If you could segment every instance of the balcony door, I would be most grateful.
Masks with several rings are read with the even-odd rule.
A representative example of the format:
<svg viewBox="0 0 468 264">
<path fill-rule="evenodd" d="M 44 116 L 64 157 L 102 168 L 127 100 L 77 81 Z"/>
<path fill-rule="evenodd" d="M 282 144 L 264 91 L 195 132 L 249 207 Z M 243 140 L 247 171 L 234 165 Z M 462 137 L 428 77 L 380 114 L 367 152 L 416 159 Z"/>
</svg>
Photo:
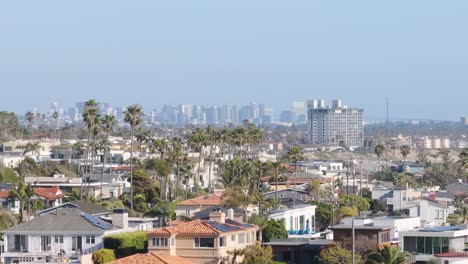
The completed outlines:
<svg viewBox="0 0 468 264">
<path fill-rule="evenodd" d="M 72 251 L 81 251 L 82 249 L 82 237 L 80 236 L 73 236 L 72 239 Z"/>
<path fill-rule="evenodd" d="M 41 246 L 42 252 L 49 252 L 51 249 L 51 237 L 49 236 L 41 236 Z"/>
</svg>

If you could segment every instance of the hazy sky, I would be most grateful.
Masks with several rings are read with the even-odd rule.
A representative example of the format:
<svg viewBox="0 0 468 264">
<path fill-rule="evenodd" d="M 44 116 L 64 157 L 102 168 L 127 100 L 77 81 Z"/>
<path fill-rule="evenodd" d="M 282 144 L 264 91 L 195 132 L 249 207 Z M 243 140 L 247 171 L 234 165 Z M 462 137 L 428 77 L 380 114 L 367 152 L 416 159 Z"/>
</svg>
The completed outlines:
<svg viewBox="0 0 468 264">
<path fill-rule="evenodd" d="M 166 103 L 198 103 L 211 104 L 264 102 L 277 108 L 285 108 L 294 100 L 341 98 L 348 105 L 365 108 L 367 119 L 385 118 L 385 96 L 392 99 L 391 117 L 441 119 L 456 119 L 468 113 L 468 1 L 410 0 L 376 1 L 347 0 L 339 1 L 287 0 L 185 1 L 168 0 L 162 1 L 62 1 L 0 1 L 0 109 L 23 113 L 34 106 L 46 109 L 53 100 L 65 105 L 91 98 L 123 106 L 137 102 L 147 108 Z"/>
</svg>

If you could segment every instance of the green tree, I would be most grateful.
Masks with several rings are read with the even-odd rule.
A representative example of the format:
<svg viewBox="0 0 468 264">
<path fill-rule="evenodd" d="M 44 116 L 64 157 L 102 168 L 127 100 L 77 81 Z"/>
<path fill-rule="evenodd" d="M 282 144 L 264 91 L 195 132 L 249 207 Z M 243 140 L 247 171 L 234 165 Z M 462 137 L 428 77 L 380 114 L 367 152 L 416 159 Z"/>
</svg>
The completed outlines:
<svg viewBox="0 0 468 264">
<path fill-rule="evenodd" d="M 73 158 L 77 159 L 77 169 L 79 175 L 82 171 L 80 161 L 85 152 L 85 147 L 81 142 L 77 141 L 77 142 L 73 144 L 72 149 L 73 154 Z"/>
<path fill-rule="evenodd" d="M 409 154 L 411 149 L 409 145 L 404 145 L 400 146 L 400 152 L 403 158 L 403 160 L 406 160 L 406 158 Z"/>
<path fill-rule="evenodd" d="M 353 263 L 353 259 L 352 252 L 336 245 L 335 246 L 329 247 L 321 251 L 320 256 L 320 264 L 351 264 Z M 355 256 L 355 263 L 360 263 L 361 261 L 361 256 L 357 254 Z"/>
<path fill-rule="evenodd" d="M 17 219 L 16 218 L 10 211 L 2 209 L 0 209 L 0 230 L 3 230 L 8 228 L 16 224 L 17 223 Z M 1 236 L 0 238 L 2 238 Z"/>
<path fill-rule="evenodd" d="M 86 170 L 87 172 L 90 165 L 92 153 L 95 151 L 90 148 L 95 145 L 92 140 L 94 136 L 100 121 L 100 116 L 98 107 L 98 103 L 92 98 L 84 103 L 83 108 L 83 112 L 82 116 L 83 120 L 86 125 L 87 129 L 87 141 L 85 154 L 86 160 Z M 83 196 L 84 182 L 84 174 L 83 172 L 80 190 L 80 196 Z M 90 174 L 92 171 L 92 167 L 89 170 Z"/>
<path fill-rule="evenodd" d="M 124 120 L 126 122 L 130 125 L 131 129 L 131 144 L 130 155 L 131 153 L 130 160 L 130 182 L 132 187 L 133 185 L 133 148 L 135 133 L 135 129 L 142 121 L 143 111 L 140 105 L 133 105 L 128 107 L 127 108 L 124 112 L 125 117 Z M 130 201 L 130 207 L 132 211 L 133 209 L 133 188 L 131 188 Z"/>
<path fill-rule="evenodd" d="M 25 150 L 23 151 L 23 155 L 26 155 L 28 153 L 35 154 L 37 162 L 38 161 L 39 161 L 40 152 L 42 148 L 40 144 L 38 143 L 28 143 L 26 146 Z"/>
<path fill-rule="evenodd" d="M 408 252 L 400 251 L 399 247 L 391 246 L 385 246 L 379 250 L 369 253 L 366 258 L 366 263 L 373 264 L 404 264 L 409 263 L 410 255 Z"/>
<path fill-rule="evenodd" d="M 28 129 L 30 134 L 32 135 L 32 129 L 36 115 L 32 112 L 28 112 L 25 114 L 25 118 L 28 124 Z"/>
<path fill-rule="evenodd" d="M 269 246 L 263 247 L 257 242 L 256 244 L 252 245 L 249 246 L 244 249 L 243 254 L 244 258 L 243 259 L 242 264 L 272 264 L 274 263 L 273 259 L 273 255 L 272 248 Z"/>
<path fill-rule="evenodd" d="M 380 169 L 380 164 L 382 156 L 385 152 L 386 150 L 385 146 L 381 143 L 380 143 L 375 146 L 374 151 L 378 159 L 378 166 Z"/>
<path fill-rule="evenodd" d="M 114 250 L 110 249 L 99 249 L 92 254 L 92 259 L 94 264 L 102 264 L 114 261 L 116 258 Z"/>
<path fill-rule="evenodd" d="M 15 171 L 7 167 L 4 167 L 0 165 L 0 182 L 5 183 L 19 183 L 21 180 Z"/>
<path fill-rule="evenodd" d="M 372 210 L 374 212 L 386 212 L 387 210 L 386 205 L 381 201 L 377 199 L 372 199 L 370 203 L 370 210 Z"/>
<path fill-rule="evenodd" d="M 368 211 L 370 207 L 368 200 L 364 198 L 359 195 L 350 194 L 346 194 L 341 196 L 340 195 L 339 202 L 340 206 L 343 207 L 355 207 L 360 211 Z"/>
<path fill-rule="evenodd" d="M 298 188 L 297 187 L 296 184 L 297 184 L 296 180 L 297 176 L 297 165 L 300 161 L 304 160 L 304 156 L 303 151 L 300 147 L 296 146 L 294 146 L 289 149 L 288 148 L 287 154 L 286 154 L 289 161 L 294 164 L 294 189 Z M 296 199 L 296 193 L 294 190 L 293 195 L 293 206 L 295 205 Z"/>
<path fill-rule="evenodd" d="M 19 210 L 20 220 L 21 222 L 25 220 L 24 213 L 24 211 L 27 207 L 28 214 L 28 218 L 30 217 L 31 213 L 31 198 L 34 194 L 32 187 L 29 185 L 27 185 L 22 182 L 20 182 L 16 188 L 10 190 L 10 196 L 20 202 L 20 206 Z"/>
</svg>

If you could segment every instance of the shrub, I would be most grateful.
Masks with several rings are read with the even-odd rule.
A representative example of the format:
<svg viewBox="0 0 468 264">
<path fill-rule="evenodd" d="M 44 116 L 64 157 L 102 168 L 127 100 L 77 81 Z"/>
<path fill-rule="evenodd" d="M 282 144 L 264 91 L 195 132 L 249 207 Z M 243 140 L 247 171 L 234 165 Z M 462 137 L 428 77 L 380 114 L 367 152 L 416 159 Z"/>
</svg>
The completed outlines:
<svg viewBox="0 0 468 264">
<path fill-rule="evenodd" d="M 121 258 L 129 256 L 134 254 L 141 253 L 146 253 L 147 251 L 148 240 L 148 236 L 146 231 L 137 231 L 135 232 L 131 232 L 114 235 L 108 236 L 104 238 L 104 246 L 106 249 L 110 249 L 114 250 L 117 258 Z"/>
<path fill-rule="evenodd" d="M 92 256 L 93 263 L 96 264 L 102 264 L 110 262 L 116 260 L 114 250 L 108 249 L 102 249 L 95 251 Z"/>
</svg>

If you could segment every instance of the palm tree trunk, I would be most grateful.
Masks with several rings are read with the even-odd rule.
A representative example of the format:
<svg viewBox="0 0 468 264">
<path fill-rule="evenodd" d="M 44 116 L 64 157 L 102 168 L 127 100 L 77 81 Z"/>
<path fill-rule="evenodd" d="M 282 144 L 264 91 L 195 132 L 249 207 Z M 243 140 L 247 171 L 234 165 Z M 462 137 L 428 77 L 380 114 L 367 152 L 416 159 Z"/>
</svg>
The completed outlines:
<svg viewBox="0 0 468 264">
<path fill-rule="evenodd" d="M 294 176 L 294 180 L 293 195 L 293 208 L 296 204 L 296 185 L 297 169 L 297 162 L 295 162 L 294 165 L 295 169 Z"/>
<path fill-rule="evenodd" d="M 198 162 L 197 175 L 197 177 L 194 182 L 195 184 L 196 192 L 198 195 L 198 190 L 199 188 L 197 183 L 199 182 L 200 178 L 201 161 L 202 157 L 202 148 L 201 146 L 200 150 Z"/>
<path fill-rule="evenodd" d="M 279 171 L 278 167 L 275 171 L 275 179 L 276 183 L 275 188 L 275 200 L 279 199 L 278 198 L 278 176 L 279 172 L 278 169 Z"/>
<path fill-rule="evenodd" d="M 91 137 L 91 132 L 92 131 L 88 130 L 88 139 L 86 149 L 86 159 L 87 163 L 85 164 L 85 169 L 87 165 L 88 162 L 89 163 L 89 153 Z M 86 169 L 82 174 L 81 177 L 80 194 L 80 200 L 82 200 L 83 194 L 84 181 L 84 177 L 86 173 L 85 174 Z"/>
<path fill-rule="evenodd" d="M 178 158 L 177 157 L 176 165 L 177 169 L 176 178 L 176 194 L 175 198 L 177 199 L 177 198 L 179 194 L 179 182 L 180 178 L 179 180 L 180 174 L 180 166 Z"/>
<path fill-rule="evenodd" d="M 214 144 L 210 143 L 210 153 L 209 160 L 210 158 L 209 165 L 209 170 L 208 185 L 208 189 L 212 188 L 211 187 L 211 183 L 212 169 L 212 162 L 213 145 Z"/>
<path fill-rule="evenodd" d="M 103 166 L 101 174 L 101 178 L 100 195 L 100 199 L 102 202 L 103 194 L 103 179 L 105 168 L 106 162 L 107 150 L 107 146 L 104 146 L 103 161 Z"/>
<path fill-rule="evenodd" d="M 134 131 L 134 127 L 132 124 L 131 131 L 131 145 L 130 167 L 130 182 L 131 186 L 130 187 L 130 199 L 131 211 L 133 211 L 133 173 L 133 151 Z"/>
</svg>

